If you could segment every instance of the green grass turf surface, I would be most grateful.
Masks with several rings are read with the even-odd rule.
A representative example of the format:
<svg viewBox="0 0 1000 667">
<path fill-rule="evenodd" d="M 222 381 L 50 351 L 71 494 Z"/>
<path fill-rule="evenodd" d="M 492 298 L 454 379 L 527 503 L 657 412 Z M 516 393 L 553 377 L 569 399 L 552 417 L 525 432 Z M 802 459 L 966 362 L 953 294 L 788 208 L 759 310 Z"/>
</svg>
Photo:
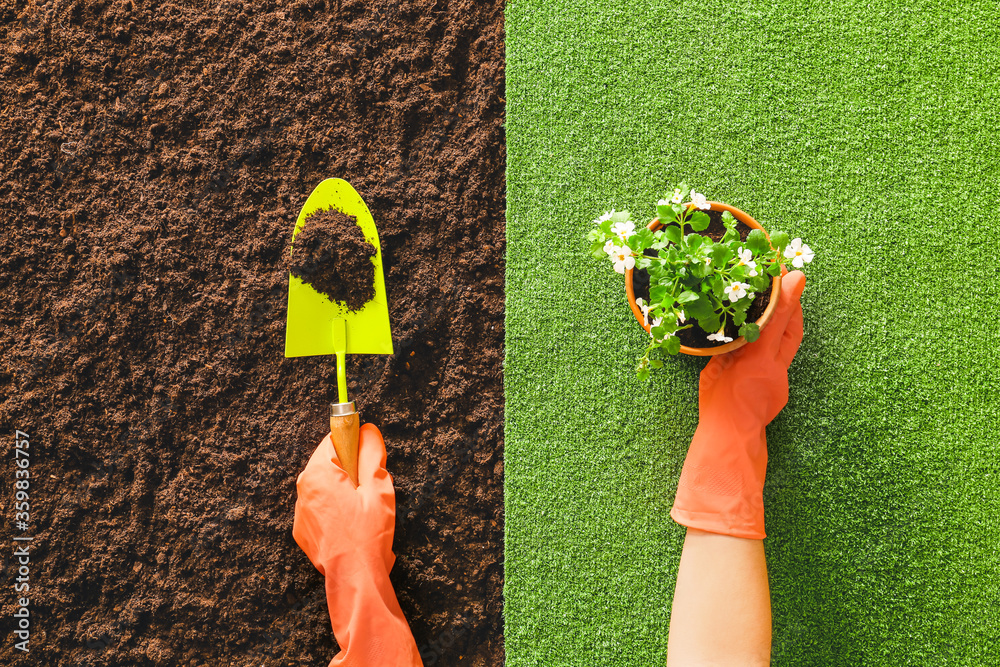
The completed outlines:
<svg viewBox="0 0 1000 667">
<path fill-rule="evenodd" d="M 768 430 L 770 457 L 765 495 L 768 557 L 773 600 L 775 665 L 1000 665 L 1000 445 L 997 426 L 1000 379 L 1000 10 L 995 2 L 650 2 L 614 3 L 511 0 L 507 10 L 507 251 L 505 640 L 507 665 L 653 666 L 665 663 L 670 604 L 684 532 L 668 515 L 687 445 L 697 423 L 697 380 L 705 359 L 680 357 L 643 386 L 633 376 L 645 339 L 627 308 L 621 276 L 587 255 L 586 234 L 596 216 L 613 206 L 649 220 L 656 200 L 677 180 L 746 211 L 764 225 L 802 238 L 816 251 L 804 295 L 805 339 L 790 372 L 791 400 Z"/>
</svg>

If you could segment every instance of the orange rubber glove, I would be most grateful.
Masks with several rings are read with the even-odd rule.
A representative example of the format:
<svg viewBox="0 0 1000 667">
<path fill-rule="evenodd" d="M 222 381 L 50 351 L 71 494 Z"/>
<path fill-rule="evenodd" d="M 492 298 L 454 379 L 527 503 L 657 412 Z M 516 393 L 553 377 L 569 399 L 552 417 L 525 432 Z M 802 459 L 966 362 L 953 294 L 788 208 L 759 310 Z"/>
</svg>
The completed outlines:
<svg viewBox="0 0 1000 667">
<path fill-rule="evenodd" d="M 699 399 L 699 421 L 682 470 L 671 516 L 677 523 L 704 531 L 752 539 L 765 539 L 763 496 L 767 459 L 765 426 L 777 416 L 788 400 L 788 369 L 800 345 L 803 335 L 803 317 L 800 299 L 806 281 L 802 271 L 789 272 L 782 266 L 782 286 L 776 310 L 756 341 L 729 353 L 713 357 L 700 374 Z"/>
<path fill-rule="evenodd" d="M 358 488 L 354 485 L 339 462 L 329 434 L 322 441 L 298 478 L 293 533 L 294 539 L 325 578 L 327 599 L 333 631 L 341 650 L 330 662 L 330 667 L 422 667 L 419 651 L 396 598 L 388 575 L 395 559 L 392 549 L 395 508 L 393 481 L 386 468 L 386 448 L 379 430 L 373 424 L 363 424 L 359 431 Z"/>
</svg>

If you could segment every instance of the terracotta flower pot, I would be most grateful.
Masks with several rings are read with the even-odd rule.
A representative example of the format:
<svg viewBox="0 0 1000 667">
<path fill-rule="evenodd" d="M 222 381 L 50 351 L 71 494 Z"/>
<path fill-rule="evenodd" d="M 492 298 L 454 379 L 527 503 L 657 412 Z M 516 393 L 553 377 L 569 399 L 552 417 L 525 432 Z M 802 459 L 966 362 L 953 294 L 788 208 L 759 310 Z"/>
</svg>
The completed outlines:
<svg viewBox="0 0 1000 667">
<path fill-rule="evenodd" d="M 745 337 L 741 336 L 730 342 L 722 345 L 711 347 L 691 347 L 681 344 L 680 353 L 696 356 L 712 356 L 726 353 L 738 349 L 747 343 Z M 750 216 L 737 208 L 719 202 L 709 201 L 711 211 L 728 211 L 735 217 L 738 222 L 742 222 L 752 229 L 762 229 L 770 242 L 769 236 L 760 224 Z M 768 303 L 763 313 L 756 321 L 761 331 L 770 319 L 777 305 L 781 287 L 781 275 L 772 278 L 771 293 Z M 625 271 L 625 284 L 627 298 L 631 309 L 638 323 L 648 334 L 651 327 L 643 324 L 643 317 L 642 312 L 636 304 L 633 283 L 633 268 Z M 650 230 L 654 231 L 662 226 L 657 217 L 647 226 Z M 694 208 L 693 203 L 686 203 L 687 209 Z M 693 323 L 696 328 L 698 323 Z"/>
</svg>

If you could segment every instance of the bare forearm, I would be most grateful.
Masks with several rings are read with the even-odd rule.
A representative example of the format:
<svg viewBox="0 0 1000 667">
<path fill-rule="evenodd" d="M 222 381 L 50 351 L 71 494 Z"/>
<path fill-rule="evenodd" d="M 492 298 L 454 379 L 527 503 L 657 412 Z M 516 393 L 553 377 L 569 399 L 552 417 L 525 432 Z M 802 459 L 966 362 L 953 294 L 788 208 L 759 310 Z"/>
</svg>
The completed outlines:
<svg viewBox="0 0 1000 667">
<path fill-rule="evenodd" d="M 770 658 L 771 630 L 771 610 L 763 541 L 710 533 L 688 528 L 680 562 L 671 615 L 667 667 L 729 666 L 768 665 Z"/>
</svg>

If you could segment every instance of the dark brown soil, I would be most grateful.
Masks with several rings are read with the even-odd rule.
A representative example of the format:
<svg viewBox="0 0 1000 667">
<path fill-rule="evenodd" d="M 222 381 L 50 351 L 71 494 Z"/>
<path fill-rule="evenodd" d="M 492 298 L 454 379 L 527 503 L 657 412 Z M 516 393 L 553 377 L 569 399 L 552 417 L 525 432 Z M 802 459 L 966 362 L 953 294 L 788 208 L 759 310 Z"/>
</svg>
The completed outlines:
<svg viewBox="0 0 1000 667">
<path fill-rule="evenodd" d="M 676 332 L 683 346 L 708 348 L 726 344 L 722 342 L 707 340 L 707 334 L 716 332 L 704 332 L 695 321 L 693 327 Z M 755 322 L 763 313 L 769 302 L 772 288 L 770 283 L 766 290 L 757 294 L 747 311 L 747 322 Z M 700 233 L 718 242 L 724 235 L 726 230 L 722 222 L 722 211 L 711 210 L 707 212 L 711 221 L 707 229 Z M 649 279 L 648 270 L 639 269 L 632 272 L 633 288 L 635 295 L 649 302 Z M 726 316 L 725 335 L 736 340 L 739 327 L 733 323 L 731 317 Z M 736 227 L 741 239 L 745 241 L 752 228 L 738 220 Z M 655 255 L 655 251 L 647 250 L 651 255 Z"/>
<path fill-rule="evenodd" d="M 296 235 L 290 256 L 289 269 L 293 274 L 333 301 L 345 303 L 349 311 L 358 311 L 375 296 L 375 267 L 372 260 L 376 255 L 376 248 L 364 238 L 364 234 L 355 217 L 347 215 L 332 207 L 323 210 L 318 210 L 306 216 L 302 230 Z"/>
<path fill-rule="evenodd" d="M 337 399 L 334 357 L 283 358 L 287 273 L 283 255 L 305 196 L 324 178 L 343 177 L 363 195 L 380 229 L 396 355 L 349 356 L 348 378 L 364 419 L 381 427 L 398 495 L 393 583 L 427 665 L 503 665 L 502 583 L 503 490 L 504 62 L 503 3 L 332 0 L 172 2 L 58 1 L 0 3 L 0 353 L 0 431 L 12 440 L 15 428 L 31 435 L 31 516 L 31 567 L 31 652 L 23 657 L 8 636 L 0 648 L 0 665 L 325 666 L 336 652 L 321 578 L 291 537 L 296 477 L 328 429 L 328 403 Z M 12 484 L 0 496 L 4 618 L 13 613 Z M 12 458 L 2 473 L 12 483 Z"/>
</svg>

